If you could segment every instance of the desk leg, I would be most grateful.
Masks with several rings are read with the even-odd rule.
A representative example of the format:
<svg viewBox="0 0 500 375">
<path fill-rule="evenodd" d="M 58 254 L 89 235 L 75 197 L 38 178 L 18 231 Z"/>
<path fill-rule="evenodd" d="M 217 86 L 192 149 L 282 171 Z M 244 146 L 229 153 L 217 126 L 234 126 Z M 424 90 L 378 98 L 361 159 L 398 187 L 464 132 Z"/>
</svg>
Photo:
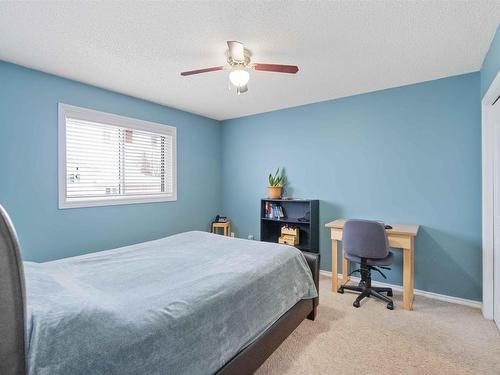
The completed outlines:
<svg viewBox="0 0 500 375">
<path fill-rule="evenodd" d="M 332 292 L 337 293 L 338 289 L 338 259 L 338 241 L 336 240 L 332 240 Z"/>
<path fill-rule="evenodd" d="M 341 246 L 343 247 L 342 254 L 342 285 L 346 284 L 349 278 L 348 275 L 348 261 L 345 256 L 344 245 Z"/>
<path fill-rule="evenodd" d="M 411 241 L 411 283 L 411 291 L 412 295 L 411 299 L 411 303 L 413 303 L 414 289 L 414 276 L 415 278 L 414 269 L 414 259 L 415 255 L 414 250 L 414 239 L 412 236 Z"/>
<path fill-rule="evenodd" d="M 413 237 L 410 242 L 410 248 L 403 249 L 403 306 L 405 310 L 412 310 L 413 299 L 414 293 L 414 254 Z"/>
</svg>

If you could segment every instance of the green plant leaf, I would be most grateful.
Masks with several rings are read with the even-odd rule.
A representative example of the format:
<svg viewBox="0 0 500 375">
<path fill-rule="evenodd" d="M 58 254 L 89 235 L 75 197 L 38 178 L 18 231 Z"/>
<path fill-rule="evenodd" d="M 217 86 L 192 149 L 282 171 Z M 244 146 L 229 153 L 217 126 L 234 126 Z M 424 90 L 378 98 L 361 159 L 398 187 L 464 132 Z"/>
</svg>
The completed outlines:
<svg viewBox="0 0 500 375">
<path fill-rule="evenodd" d="M 284 176 L 282 170 L 280 174 L 280 168 L 278 167 L 274 175 L 274 176 L 270 173 L 268 178 L 269 182 L 269 186 L 274 187 L 282 187 L 285 185 L 286 181 L 286 177 Z"/>
</svg>

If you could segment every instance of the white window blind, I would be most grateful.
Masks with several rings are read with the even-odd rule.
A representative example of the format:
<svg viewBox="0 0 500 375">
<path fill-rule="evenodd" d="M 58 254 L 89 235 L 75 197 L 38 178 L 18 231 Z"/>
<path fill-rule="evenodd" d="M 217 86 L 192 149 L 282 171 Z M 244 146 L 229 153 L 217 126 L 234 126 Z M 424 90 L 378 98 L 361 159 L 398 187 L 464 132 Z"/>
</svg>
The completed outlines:
<svg viewBox="0 0 500 375">
<path fill-rule="evenodd" d="M 60 208 L 116 204 L 163 201 L 176 199 L 176 167 L 175 163 L 176 133 L 173 127 L 60 104 Z"/>
</svg>

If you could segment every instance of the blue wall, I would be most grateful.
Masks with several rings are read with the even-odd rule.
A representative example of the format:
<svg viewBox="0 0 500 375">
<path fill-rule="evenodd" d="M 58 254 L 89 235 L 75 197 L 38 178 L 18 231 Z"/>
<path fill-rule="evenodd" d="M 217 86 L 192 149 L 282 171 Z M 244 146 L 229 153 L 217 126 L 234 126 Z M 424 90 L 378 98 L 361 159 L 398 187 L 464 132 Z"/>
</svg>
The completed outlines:
<svg viewBox="0 0 500 375">
<path fill-rule="evenodd" d="M 486 55 L 482 65 L 481 72 L 481 98 L 483 97 L 496 75 L 500 68 L 500 26 L 499 26 L 489 49 Z"/>
<path fill-rule="evenodd" d="M 481 175 L 480 77 L 478 72 L 433 81 L 225 121 L 222 129 L 223 165 L 223 212 L 232 218 L 234 229 L 240 237 L 259 234 L 259 199 L 266 194 L 266 175 L 279 166 L 284 166 L 290 183 L 289 195 L 320 200 L 320 249 L 322 257 L 321 269 L 331 270 L 330 234 L 322 225 L 337 217 L 382 219 L 388 221 L 421 224 L 421 229 L 416 241 L 415 260 L 415 287 L 423 290 L 477 300 L 481 299 Z M 401 251 L 395 250 L 398 255 L 388 282 L 402 283 Z"/>
<path fill-rule="evenodd" d="M 259 199 L 265 195 L 266 175 L 278 166 L 284 166 L 290 183 L 288 194 L 293 196 L 320 199 L 321 225 L 337 217 L 361 217 L 422 224 L 416 243 L 416 288 L 476 300 L 481 299 L 480 204 L 480 93 L 494 76 L 500 63 L 500 39 L 498 31 L 480 74 L 475 73 L 226 121 L 222 123 L 209 119 L 0 61 L 0 202 L 10 212 L 19 234 L 25 260 L 43 261 L 140 242 L 191 229 L 207 230 L 209 221 L 218 211 L 230 215 L 238 236 L 259 235 Z M 57 206 L 57 102 L 65 103 L 176 126 L 178 131 L 178 201 L 171 202 L 59 210 Z M 330 243 L 327 230 L 321 227 L 322 269 L 331 270 Z M 388 281 L 401 284 L 401 253 L 396 249 L 397 259 Z"/>
<path fill-rule="evenodd" d="M 220 209 L 221 166 L 220 151 L 220 123 L 213 120 L 39 72 L 0 61 L 0 204 L 4 205 L 11 215 L 19 235 L 23 251 L 23 257 L 27 260 L 43 261 L 140 242 L 187 230 L 197 229 L 208 230 L 209 222 Z M 57 102 L 80 106 L 117 114 L 177 126 L 178 158 L 178 201 L 172 202 L 58 210 L 57 195 Z"/>
</svg>

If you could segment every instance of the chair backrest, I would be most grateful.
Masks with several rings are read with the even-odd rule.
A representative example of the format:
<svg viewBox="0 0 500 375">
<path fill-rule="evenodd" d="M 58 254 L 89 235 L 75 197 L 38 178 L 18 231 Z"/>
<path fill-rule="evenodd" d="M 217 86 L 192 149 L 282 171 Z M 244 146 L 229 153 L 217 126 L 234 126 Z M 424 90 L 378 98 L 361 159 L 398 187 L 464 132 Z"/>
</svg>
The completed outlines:
<svg viewBox="0 0 500 375">
<path fill-rule="evenodd" d="M 378 259 L 385 258 L 389 252 L 388 242 L 384 225 L 380 222 L 365 220 L 360 220 L 347 220 L 344 225 L 343 232 L 343 246 L 346 253 L 359 257 L 364 258 Z"/>
<path fill-rule="evenodd" d="M 24 276 L 19 244 L 15 230 L 8 215 L 0 204 L 0 374 L 9 375 L 18 375 L 25 374 L 26 370 L 25 359 L 25 299 Z"/>
</svg>

